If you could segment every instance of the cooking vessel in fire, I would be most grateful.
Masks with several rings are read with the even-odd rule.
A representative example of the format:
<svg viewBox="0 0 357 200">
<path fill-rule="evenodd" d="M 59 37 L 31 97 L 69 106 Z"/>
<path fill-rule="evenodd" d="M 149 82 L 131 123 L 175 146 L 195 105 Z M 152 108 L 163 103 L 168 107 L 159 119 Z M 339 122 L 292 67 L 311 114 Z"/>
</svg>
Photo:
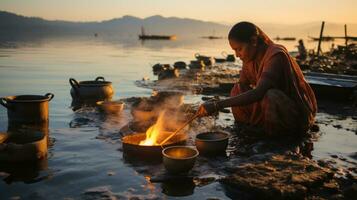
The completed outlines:
<svg viewBox="0 0 357 200">
<path fill-rule="evenodd" d="M 153 160 L 162 159 L 162 149 L 169 146 L 180 145 L 185 144 L 185 143 L 187 139 L 187 135 L 184 133 L 178 133 L 163 145 L 162 146 L 158 145 L 149 146 L 139 145 L 141 141 L 145 140 L 147 134 L 143 133 L 133 133 L 135 134 L 128 135 L 123 137 L 122 140 L 123 149 L 123 153 L 127 156 L 133 157 L 145 160 Z M 162 132 L 161 135 L 160 140 L 157 141 L 157 144 L 160 144 L 161 142 L 172 134 L 172 132 Z"/>
</svg>

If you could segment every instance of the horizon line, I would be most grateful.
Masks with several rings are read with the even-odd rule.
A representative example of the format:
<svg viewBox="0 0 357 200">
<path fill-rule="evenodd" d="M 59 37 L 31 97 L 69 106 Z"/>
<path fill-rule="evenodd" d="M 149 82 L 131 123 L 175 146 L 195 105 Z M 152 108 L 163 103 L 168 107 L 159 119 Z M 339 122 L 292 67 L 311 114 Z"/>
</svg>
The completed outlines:
<svg viewBox="0 0 357 200">
<path fill-rule="evenodd" d="M 122 18 L 126 16 L 137 18 L 143 20 L 151 17 L 158 16 L 165 18 L 172 18 L 185 19 L 194 20 L 211 23 L 214 23 L 226 26 L 232 26 L 236 23 L 238 23 L 239 22 L 229 23 L 231 22 L 207 21 L 205 20 L 186 17 L 172 16 L 166 16 L 159 14 L 157 14 L 145 17 L 140 17 L 128 14 L 125 14 L 121 16 L 115 17 L 109 18 L 111 19 L 106 19 L 90 21 L 81 20 L 81 21 L 62 19 L 50 19 L 38 16 L 28 16 L 18 13 L 10 11 L 4 10 L 0 10 L 0 12 L 5 12 L 23 17 L 32 18 L 37 18 L 48 21 L 59 21 L 77 23 L 101 23 L 107 21 L 118 19 Z M 288 23 L 268 22 L 262 22 L 256 21 L 252 23 L 259 24 L 282 25 L 302 25 L 312 23 L 322 23 L 322 21 L 325 21 L 325 23 L 338 24 L 357 25 L 357 23 L 355 22 L 344 22 L 346 23 L 339 22 L 335 22 L 323 20 L 320 21 L 316 20 L 314 21 L 310 21 L 294 23 Z M 243 21 L 247 21 L 245 20 L 240 20 Z"/>
</svg>

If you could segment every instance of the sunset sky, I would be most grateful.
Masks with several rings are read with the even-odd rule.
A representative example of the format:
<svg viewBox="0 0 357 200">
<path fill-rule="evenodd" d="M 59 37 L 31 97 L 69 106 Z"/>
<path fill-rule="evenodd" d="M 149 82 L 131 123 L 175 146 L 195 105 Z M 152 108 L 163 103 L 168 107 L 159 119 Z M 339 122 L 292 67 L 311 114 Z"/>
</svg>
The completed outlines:
<svg viewBox="0 0 357 200">
<path fill-rule="evenodd" d="M 78 21 L 100 21 L 120 17 L 124 15 L 131 15 L 143 18 L 158 14 L 167 17 L 171 16 L 198 19 L 207 21 L 222 22 L 228 24 L 243 20 L 266 23 L 276 23 L 293 24 L 320 21 L 324 20 L 328 22 L 347 23 L 357 23 L 357 0 L 244 0 L 193 0 L 189 1 L 185 0 L 59 0 L 0 0 L 0 10 L 12 12 L 27 16 L 35 16 L 53 20 L 57 19 L 61 20 Z"/>
</svg>

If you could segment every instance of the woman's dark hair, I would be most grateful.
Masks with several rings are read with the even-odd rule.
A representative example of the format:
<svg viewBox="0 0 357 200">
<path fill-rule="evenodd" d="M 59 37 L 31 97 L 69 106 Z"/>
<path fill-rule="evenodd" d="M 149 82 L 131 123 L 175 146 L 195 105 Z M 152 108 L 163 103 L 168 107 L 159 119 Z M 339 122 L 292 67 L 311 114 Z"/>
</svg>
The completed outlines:
<svg viewBox="0 0 357 200">
<path fill-rule="evenodd" d="M 253 36 L 256 36 L 258 41 L 258 44 L 266 43 L 270 43 L 271 41 L 267 35 L 259 28 L 254 24 L 249 22 L 239 22 L 232 27 L 228 35 L 228 39 L 230 40 L 234 40 L 239 42 L 250 43 Z"/>
</svg>

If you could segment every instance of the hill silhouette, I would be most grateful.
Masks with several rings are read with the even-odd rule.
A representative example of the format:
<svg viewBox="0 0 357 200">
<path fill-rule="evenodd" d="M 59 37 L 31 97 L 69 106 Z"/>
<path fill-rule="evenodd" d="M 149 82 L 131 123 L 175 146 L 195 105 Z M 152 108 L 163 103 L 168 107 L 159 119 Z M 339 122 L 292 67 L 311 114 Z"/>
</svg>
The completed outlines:
<svg viewBox="0 0 357 200">
<path fill-rule="evenodd" d="M 0 11 L 0 37 L 9 36 L 13 37 L 20 36 L 42 36 L 65 35 L 72 35 L 79 34 L 92 35 L 95 33 L 107 35 L 114 35 L 122 37 L 136 37 L 140 32 L 141 25 L 144 27 L 147 34 L 175 34 L 180 38 L 184 36 L 202 36 L 213 35 L 226 37 L 229 30 L 230 26 L 217 23 L 186 18 L 170 17 L 165 17 L 158 15 L 145 18 L 140 18 L 128 15 L 122 17 L 109 20 L 89 22 L 76 22 L 57 20 L 48 20 L 36 17 L 28 17 L 4 11 Z M 257 23 L 269 36 L 274 37 L 279 36 L 283 37 L 288 36 L 298 37 L 315 36 L 319 35 L 321 22 L 310 22 L 312 23 L 294 24 L 291 25 L 281 24 Z M 326 22 L 324 35 L 343 36 L 344 34 L 343 24 L 332 23 Z M 357 24 L 348 24 L 348 34 L 352 36 L 357 36 Z"/>
</svg>

